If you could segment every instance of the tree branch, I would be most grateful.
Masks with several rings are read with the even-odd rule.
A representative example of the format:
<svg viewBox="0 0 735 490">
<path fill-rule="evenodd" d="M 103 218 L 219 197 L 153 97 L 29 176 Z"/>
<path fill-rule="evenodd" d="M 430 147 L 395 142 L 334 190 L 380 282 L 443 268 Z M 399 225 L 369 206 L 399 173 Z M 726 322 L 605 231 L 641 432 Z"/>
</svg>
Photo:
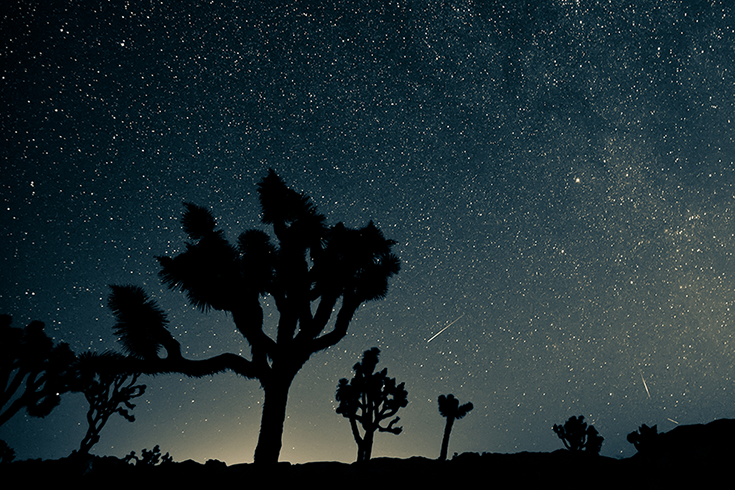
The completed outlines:
<svg viewBox="0 0 735 490">
<path fill-rule="evenodd" d="M 252 363 L 260 369 L 267 369 L 268 365 L 266 357 L 274 358 L 277 347 L 276 342 L 263 332 L 263 309 L 257 296 L 253 301 L 249 301 L 247 307 L 235 308 L 232 309 L 233 320 L 238 330 L 243 335 L 250 345 L 253 355 Z"/>
<path fill-rule="evenodd" d="M 296 343 L 301 343 L 315 338 L 322 333 L 332 314 L 335 305 L 339 296 L 335 294 L 330 295 L 322 295 L 314 317 L 308 325 L 302 325 L 299 333 L 296 337 Z"/>
<path fill-rule="evenodd" d="M 343 297 L 343 302 L 337 317 L 334 330 L 323 335 L 313 340 L 306 345 L 307 352 L 314 353 L 327 348 L 336 344 L 346 335 L 349 324 L 356 310 L 360 306 L 360 301 L 355 299 L 353 295 Z"/>
<path fill-rule="evenodd" d="M 201 377 L 227 371 L 231 371 L 241 376 L 252 379 L 260 379 L 264 374 L 251 362 L 238 355 L 230 353 L 224 353 L 208 359 L 198 360 L 187 359 L 180 356 L 171 358 L 143 360 L 131 359 L 127 361 L 126 368 L 131 372 L 137 372 L 143 374 L 152 375 L 174 373 L 180 373 L 192 377 Z"/>
</svg>

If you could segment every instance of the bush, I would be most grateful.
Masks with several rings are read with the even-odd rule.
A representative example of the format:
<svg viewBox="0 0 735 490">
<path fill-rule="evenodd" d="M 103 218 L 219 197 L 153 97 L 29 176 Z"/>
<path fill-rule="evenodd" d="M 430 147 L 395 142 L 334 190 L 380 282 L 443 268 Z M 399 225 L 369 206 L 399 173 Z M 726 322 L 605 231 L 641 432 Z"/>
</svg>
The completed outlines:
<svg viewBox="0 0 735 490">
<path fill-rule="evenodd" d="M 135 455 L 135 451 L 133 451 L 124 458 L 125 463 L 129 463 L 134 460 L 135 461 L 134 466 L 155 466 L 167 464 L 174 461 L 168 452 L 162 456 L 160 450 L 159 445 L 157 445 L 151 450 L 143 449 L 141 457 L 139 458 Z"/>
</svg>

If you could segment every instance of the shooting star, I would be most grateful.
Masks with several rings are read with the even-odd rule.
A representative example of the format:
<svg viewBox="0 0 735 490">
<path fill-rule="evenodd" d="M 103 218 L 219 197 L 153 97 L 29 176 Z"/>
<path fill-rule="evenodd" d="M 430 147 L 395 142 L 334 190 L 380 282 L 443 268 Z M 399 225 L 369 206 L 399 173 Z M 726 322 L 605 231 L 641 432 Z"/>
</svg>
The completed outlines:
<svg viewBox="0 0 735 490">
<path fill-rule="evenodd" d="M 677 425 L 678 425 L 680 424 L 676 421 L 670 418 L 668 418 L 666 419 Z"/>
<path fill-rule="evenodd" d="M 429 339 L 428 339 L 427 343 L 431 342 L 431 341 L 448 328 L 455 323 L 464 316 L 466 315 L 464 314 L 462 314 L 462 315 L 450 323 L 445 327 Z"/>
<path fill-rule="evenodd" d="M 646 391 L 650 400 L 651 397 L 650 392 L 641 372 L 641 377 Z"/>
</svg>

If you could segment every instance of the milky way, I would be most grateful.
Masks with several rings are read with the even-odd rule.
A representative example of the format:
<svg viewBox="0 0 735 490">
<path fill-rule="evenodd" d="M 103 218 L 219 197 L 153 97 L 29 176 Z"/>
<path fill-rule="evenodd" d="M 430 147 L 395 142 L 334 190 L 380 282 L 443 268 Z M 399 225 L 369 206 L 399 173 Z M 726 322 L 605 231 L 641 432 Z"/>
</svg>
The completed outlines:
<svg viewBox="0 0 735 490">
<path fill-rule="evenodd" d="M 735 26 L 730 2 L 669 1 L 427 2 L 222 2 L 153 0 L 124 2 L 14 1 L 0 22 L 1 176 L 2 214 L 0 313 L 13 314 L 15 327 L 40 319 L 57 342 L 68 342 L 75 352 L 120 349 L 111 330 L 115 320 L 106 305 L 110 283 L 143 286 L 169 314 L 171 330 L 192 359 L 222 352 L 250 353 L 226 314 L 201 313 L 159 283 L 156 256 L 177 254 L 186 245 L 180 222 L 184 201 L 208 207 L 231 240 L 248 228 L 261 228 L 256 185 L 273 167 L 289 186 L 310 196 L 329 222 L 361 227 L 371 220 L 392 240 L 403 265 L 384 300 L 362 305 L 342 343 L 309 359 L 291 387 L 282 461 L 354 460 L 357 450 L 346 419 L 335 413 L 337 383 L 369 347 L 381 348 L 381 365 L 409 390 L 409 406 L 401 410 L 402 435 L 378 434 L 373 456 L 438 456 L 444 422 L 437 410 L 437 396 L 451 393 L 476 408 L 454 427 L 449 452 L 551 451 L 562 447 L 551 426 L 581 414 L 605 437 L 601 454 L 618 457 L 636 452 L 624 437 L 644 423 L 660 430 L 733 416 L 734 394 L 731 310 L 734 306 L 735 106 Z M 149 388 L 135 409 L 136 423 L 111 419 L 92 453 L 120 456 L 159 444 L 177 460 L 252 462 L 263 395 L 257 382 L 225 374 L 196 381 L 172 375 L 140 378 Z M 43 421 L 18 414 L 0 432 L 19 458 L 61 458 L 77 448 L 86 429 L 84 398 L 67 394 L 58 408 Z M 265 297 L 267 321 L 274 325 L 278 313 Z"/>
</svg>

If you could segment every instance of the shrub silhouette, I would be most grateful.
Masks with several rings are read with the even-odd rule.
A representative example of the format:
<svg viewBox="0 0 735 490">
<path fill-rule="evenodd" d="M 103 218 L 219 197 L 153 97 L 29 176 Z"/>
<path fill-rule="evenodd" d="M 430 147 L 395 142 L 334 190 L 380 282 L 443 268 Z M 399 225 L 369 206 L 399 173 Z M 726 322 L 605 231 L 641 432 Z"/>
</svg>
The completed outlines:
<svg viewBox="0 0 735 490">
<path fill-rule="evenodd" d="M 449 440 L 454 421 L 462 418 L 470 412 L 473 408 L 473 404 L 470 402 L 460 406 L 458 401 L 452 393 L 446 396 L 440 394 L 438 401 L 439 411 L 441 415 L 447 419 L 443 436 L 439 460 L 443 461 L 446 460 L 448 448 Z"/>
<path fill-rule="evenodd" d="M 657 424 L 649 428 L 646 424 L 642 424 L 637 431 L 632 432 L 627 435 L 627 441 L 634 445 L 634 446 L 638 452 L 648 452 L 656 447 L 658 440 Z"/>
<path fill-rule="evenodd" d="M 168 452 L 162 456 L 161 454 L 159 445 L 156 445 L 152 450 L 144 449 L 142 451 L 141 457 L 139 458 L 135 455 L 135 451 L 133 451 L 123 458 L 124 463 L 130 463 L 131 461 L 135 461 L 134 466 L 153 466 L 164 465 L 173 462 L 173 459 Z"/>
<path fill-rule="evenodd" d="M 133 286 L 113 286 L 109 304 L 117 319 L 115 329 L 127 353 L 140 359 L 140 372 L 151 374 L 173 372 L 200 377 L 230 370 L 244 377 L 258 380 L 265 392 L 260 431 L 254 458 L 256 464 L 277 463 L 280 451 L 289 389 L 295 376 L 311 355 L 336 344 L 345 336 L 354 313 L 363 302 L 384 298 L 388 290 L 388 279 L 399 271 L 400 261 L 391 251 L 392 244 L 372 222 L 360 229 L 349 229 L 340 223 L 330 227 L 309 198 L 292 190 L 271 170 L 258 186 L 263 223 L 272 227 L 277 243 L 264 231 L 250 230 L 240 234 L 236 245 L 230 244 L 216 227 L 216 221 L 207 209 L 188 203 L 181 223 L 190 240 L 185 251 L 174 257 L 159 257 L 162 282 L 171 288 L 183 291 L 193 305 L 205 312 L 211 309 L 230 312 L 236 327 L 251 347 L 250 359 L 231 352 L 200 360 L 184 359 L 180 343 L 166 330 L 167 316 L 141 289 Z M 263 311 L 260 296 L 271 295 L 280 315 L 274 339 L 263 330 Z M 326 328 L 334 310 L 338 310 L 333 327 Z M 158 356 L 161 349 L 166 351 L 166 357 Z"/>
<path fill-rule="evenodd" d="M 588 426 L 584 421 L 584 417 L 580 415 L 578 418 L 573 416 L 562 426 L 554 425 L 553 430 L 562 441 L 565 447 L 569 450 L 575 452 L 579 452 L 584 451 L 595 455 L 599 454 L 604 438 L 600 436 L 596 429 L 592 426 Z"/>
<path fill-rule="evenodd" d="M 135 406 L 131 403 L 132 399 L 142 396 L 145 391 L 146 385 L 135 385 L 140 374 L 128 370 L 130 365 L 122 355 L 112 352 L 105 352 L 101 354 L 91 353 L 84 353 L 80 355 L 73 369 L 74 379 L 72 386 L 74 391 L 81 391 L 90 405 L 86 417 L 88 424 L 88 429 L 80 445 L 79 454 L 88 454 L 90 450 L 99 440 L 99 434 L 111 415 L 117 413 L 130 422 L 134 422 L 135 418 L 130 412 Z"/>
<path fill-rule="evenodd" d="M 39 321 L 33 321 L 23 329 L 11 327 L 12 319 L 10 315 L 0 315 L 0 377 L 2 389 L 0 393 L 0 427 L 24 407 L 32 417 L 46 417 L 59 403 L 61 394 L 68 391 L 68 371 L 76 358 L 66 343 L 54 346 L 53 342 L 44 331 L 44 324 Z"/>
<path fill-rule="evenodd" d="M 357 462 L 370 461 L 375 431 L 401 434 L 402 428 L 394 426 L 401 418 L 397 417 L 389 422 L 387 426 L 381 426 L 382 421 L 395 415 L 399 409 L 407 406 L 407 392 L 404 387 L 404 382 L 397 386 L 395 379 L 387 377 L 387 368 L 378 373 L 374 372 L 380 352 L 378 348 L 373 348 L 363 353 L 362 361 L 355 364 L 353 368 L 355 375 L 351 380 L 340 379 L 336 393 L 336 399 L 340 403 L 336 412 L 349 419 L 353 435 L 358 446 Z M 358 423 L 362 426 L 363 434 L 361 435 L 358 427 Z"/>
</svg>

